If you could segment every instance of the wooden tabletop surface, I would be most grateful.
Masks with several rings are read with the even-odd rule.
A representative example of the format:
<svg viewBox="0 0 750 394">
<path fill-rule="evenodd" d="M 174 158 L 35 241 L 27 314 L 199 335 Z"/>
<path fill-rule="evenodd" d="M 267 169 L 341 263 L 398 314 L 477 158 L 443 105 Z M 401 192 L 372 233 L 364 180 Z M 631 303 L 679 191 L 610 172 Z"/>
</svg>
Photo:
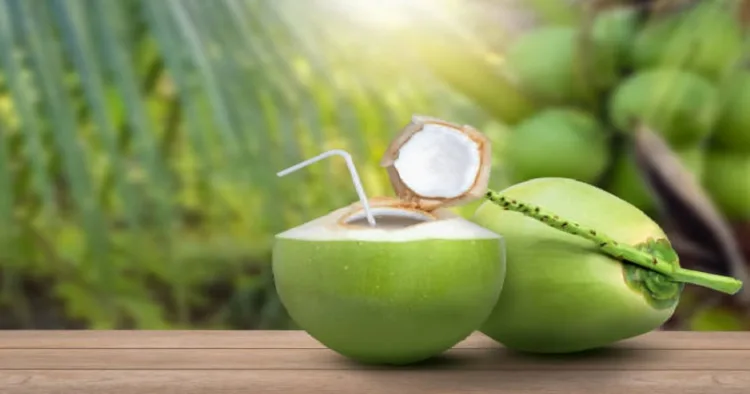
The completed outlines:
<svg viewBox="0 0 750 394">
<path fill-rule="evenodd" d="M 325 348 L 302 331 L 0 331 L 0 394 L 83 394 L 164 393 L 187 394 L 237 393 L 250 394 L 273 393 L 360 393 L 364 394 L 441 393 L 635 394 L 639 393 L 660 394 L 668 393 L 699 394 L 750 393 L 750 332 L 655 332 L 621 342 L 608 349 L 575 356 L 530 356 L 510 352 L 480 334 L 473 335 L 440 358 L 422 365 L 394 368 L 366 366 L 348 360 Z"/>
</svg>

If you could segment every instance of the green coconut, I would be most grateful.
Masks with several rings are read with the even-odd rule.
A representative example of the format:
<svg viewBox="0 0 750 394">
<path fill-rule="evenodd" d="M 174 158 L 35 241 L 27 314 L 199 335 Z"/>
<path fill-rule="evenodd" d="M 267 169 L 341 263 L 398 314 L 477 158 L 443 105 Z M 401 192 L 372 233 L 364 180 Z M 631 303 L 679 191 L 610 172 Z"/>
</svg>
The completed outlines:
<svg viewBox="0 0 750 394">
<path fill-rule="evenodd" d="M 551 26 L 536 28 L 522 35 L 512 43 L 505 53 L 508 68 L 517 79 L 524 91 L 539 101 L 553 103 L 581 102 L 585 99 L 586 89 L 582 77 L 579 59 L 579 31 L 572 27 Z"/>
<path fill-rule="evenodd" d="M 399 198 L 372 198 L 367 202 L 376 224 L 367 223 L 364 203 L 355 203 L 277 235 L 273 250 L 273 272 L 279 297 L 292 319 L 304 330 L 330 349 L 360 362 L 397 365 L 413 363 L 433 357 L 452 347 L 476 330 L 490 313 L 502 289 L 505 274 L 504 245 L 500 236 L 454 213 L 445 207 L 465 203 L 482 197 L 489 178 L 490 142 L 473 129 L 435 122 L 426 117 L 415 117 L 390 146 L 381 164 L 387 169 Z"/>
<path fill-rule="evenodd" d="M 593 62 L 593 74 L 598 88 L 607 89 L 614 85 L 619 79 L 623 69 L 627 67 L 631 44 L 637 32 L 637 13 L 634 7 L 617 7 L 600 12 L 596 17 L 591 28 L 591 51 Z"/>
<path fill-rule="evenodd" d="M 673 69 L 655 69 L 638 72 L 621 82 L 615 90 L 609 102 L 609 113 L 615 126 L 623 133 L 633 133 L 638 123 L 642 122 L 664 137 L 671 146 L 678 147 L 694 146 L 707 138 L 716 122 L 719 110 L 719 100 L 716 88 L 704 78 L 689 72 Z"/>
<path fill-rule="evenodd" d="M 719 149 L 739 153 L 750 154 L 750 72 L 742 70 L 728 78 L 722 85 L 721 93 L 722 105 L 716 126 L 711 138 L 711 145 Z"/>
<path fill-rule="evenodd" d="M 647 23 L 637 36 L 633 45 L 632 60 L 634 66 L 641 69 L 650 69 L 656 67 L 675 67 L 696 73 L 712 81 L 720 80 L 727 71 L 735 67 L 743 52 L 743 34 L 739 19 L 734 8 L 738 2 L 731 0 L 702 0 L 693 8 L 681 13 L 673 13 L 666 16 L 656 17 Z"/>
<path fill-rule="evenodd" d="M 506 243 L 507 271 L 503 290 L 495 308 L 480 331 L 511 349 L 539 353 L 570 353 L 606 346 L 617 341 L 649 332 L 667 321 L 675 310 L 685 283 L 697 284 L 732 294 L 738 292 L 742 284 L 737 280 L 680 268 L 678 257 L 662 229 L 643 212 L 617 197 L 589 184 L 566 178 L 539 178 L 514 185 L 500 192 L 487 191 L 488 200 L 476 210 L 473 221 L 503 236 Z"/>
<path fill-rule="evenodd" d="M 605 171 L 610 158 L 607 135 L 596 118 L 584 111 L 564 108 L 551 108 L 539 112 L 516 126 L 508 136 L 504 151 L 505 157 L 504 161 L 511 178 L 516 182 L 541 177 L 566 177 L 592 183 Z M 583 156 L 580 152 L 587 152 Z"/>
<path fill-rule="evenodd" d="M 710 151 L 706 156 L 705 175 L 703 184 L 707 192 L 721 212 L 730 220 L 740 222 L 750 220 L 750 154 L 741 154 L 717 151 Z"/>
<path fill-rule="evenodd" d="M 614 162 L 610 180 L 606 188 L 606 190 L 635 206 L 641 210 L 648 213 L 653 213 L 656 208 L 656 203 L 654 198 L 648 190 L 646 182 L 641 176 L 636 164 L 632 151 L 628 145 L 625 151 L 618 155 Z M 703 147 L 692 147 L 674 151 L 675 154 L 688 171 L 700 181 L 703 177 L 705 153 Z"/>
<path fill-rule="evenodd" d="M 635 10 L 629 7 L 621 7 L 601 12 L 594 20 L 589 31 L 584 31 L 580 28 L 569 26 L 550 26 L 538 27 L 520 36 L 506 51 L 507 64 L 521 84 L 522 88 L 535 98 L 546 103 L 585 103 L 595 91 L 606 91 L 619 80 L 621 69 L 625 66 L 630 43 L 635 35 L 637 27 L 637 16 Z"/>
</svg>

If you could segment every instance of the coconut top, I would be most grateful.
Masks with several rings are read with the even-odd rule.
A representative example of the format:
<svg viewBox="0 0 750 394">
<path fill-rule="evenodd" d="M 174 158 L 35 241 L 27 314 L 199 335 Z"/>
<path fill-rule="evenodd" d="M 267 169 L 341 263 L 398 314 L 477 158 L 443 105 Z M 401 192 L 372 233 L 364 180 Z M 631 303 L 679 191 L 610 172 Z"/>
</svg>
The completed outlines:
<svg viewBox="0 0 750 394">
<path fill-rule="evenodd" d="M 366 222 L 363 208 L 359 201 L 277 235 L 278 238 L 314 241 L 366 241 L 399 242 L 433 239 L 500 239 L 499 235 L 464 218 L 446 209 L 438 209 L 428 212 L 421 210 L 414 205 L 397 199 L 383 197 L 370 200 L 371 209 L 377 220 L 377 226 L 371 226 Z"/>
<path fill-rule="evenodd" d="M 386 167 L 393 189 L 402 200 L 416 203 L 423 210 L 464 203 L 481 198 L 485 192 L 488 185 L 491 162 L 491 145 L 489 139 L 481 133 L 469 126 L 461 126 L 430 117 L 420 116 L 413 116 L 411 121 L 391 143 L 381 161 L 381 166 Z"/>
</svg>

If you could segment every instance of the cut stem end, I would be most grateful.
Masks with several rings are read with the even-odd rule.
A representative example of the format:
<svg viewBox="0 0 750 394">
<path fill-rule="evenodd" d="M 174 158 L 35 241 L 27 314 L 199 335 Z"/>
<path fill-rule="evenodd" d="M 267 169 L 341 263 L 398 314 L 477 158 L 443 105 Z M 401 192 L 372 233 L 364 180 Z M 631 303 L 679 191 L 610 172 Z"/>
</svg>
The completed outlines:
<svg viewBox="0 0 750 394">
<path fill-rule="evenodd" d="M 688 283 L 700 286 L 731 295 L 733 295 L 740 291 L 743 285 L 741 281 L 734 278 L 686 269 L 680 268 L 675 271 L 670 279 L 679 282 Z"/>
</svg>

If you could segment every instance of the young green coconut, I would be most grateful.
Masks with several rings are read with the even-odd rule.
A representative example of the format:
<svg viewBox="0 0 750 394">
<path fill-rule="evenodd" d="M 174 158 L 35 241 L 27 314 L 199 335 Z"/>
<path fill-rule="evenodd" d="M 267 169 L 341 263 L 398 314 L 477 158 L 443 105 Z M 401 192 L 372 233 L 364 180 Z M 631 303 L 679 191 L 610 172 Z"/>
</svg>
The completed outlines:
<svg viewBox="0 0 750 394">
<path fill-rule="evenodd" d="M 750 220 L 750 154 L 745 154 L 712 150 L 707 154 L 706 165 L 706 175 L 703 184 L 709 195 L 722 213 L 732 222 L 739 223 Z"/>
<path fill-rule="evenodd" d="M 505 241 L 507 270 L 502 292 L 492 313 L 481 328 L 482 332 L 510 348 L 527 351 L 553 353 L 578 351 L 602 346 L 652 330 L 667 320 L 675 310 L 684 283 L 692 283 L 732 294 L 738 292 L 742 284 L 735 279 L 683 269 L 664 232 L 645 214 L 626 202 L 594 186 L 567 178 L 540 178 L 520 183 L 501 192 L 487 190 L 485 195 L 488 200 L 477 209 L 473 221 L 501 235 Z M 430 155 L 430 147 L 436 139 L 461 132 L 465 128 L 440 121 L 433 120 L 412 126 L 413 131 L 400 149 L 401 154 L 405 153 Z M 404 179 L 417 180 L 427 172 L 403 171 L 398 161 L 384 160 L 395 180 Z M 411 168 L 423 171 L 430 166 L 423 164 Z M 435 124 L 443 126 L 439 134 L 432 131 Z M 451 172 L 447 162 L 442 177 Z"/>
<path fill-rule="evenodd" d="M 661 16 L 653 16 L 639 32 L 633 43 L 632 56 L 632 65 L 641 70 L 657 68 L 679 68 L 699 75 L 711 81 L 721 80 L 741 59 L 745 43 L 738 7 L 741 2 L 734 0 L 699 0 L 681 12 L 676 12 Z"/>
<path fill-rule="evenodd" d="M 750 155 L 750 70 L 738 70 L 722 83 L 720 91 L 722 104 L 715 130 L 711 137 L 710 144 L 715 148 L 734 153 L 742 153 Z"/>
<path fill-rule="evenodd" d="M 596 15 L 590 28 L 590 42 L 582 45 L 591 45 L 587 49 L 590 53 L 590 67 L 587 71 L 593 73 L 591 77 L 599 90 L 606 91 L 615 85 L 620 78 L 624 69 L 628 66 L 631 44 L 637 33 L 638 23 L 638 13 L 635 7 L 625 6 L 619 6 L 603 10 Z"/>
<path fill-rule="evenodd" d="M 476 330 L 491 312 L 502 289 L 505 274 L 504 245 L 500 236 L 444 208 L 482 198 L 489 178 L 490 143 L 483 135 L 468 127 L 461 128 L 459 132 L 447 132 L 441 123 L 430 123 L 429 118 L 414 117 L 414 121 L 396 139 L 384 158 L 393 185 L 399 198 L 383 197 L 368 200 L 360 184 L 350 157 L 343 151 L 331 151 L 279 173 L 283 175 L 335 153 L 346 157 L 361 201 L 277 235 L 273 249 L 273 272 L 279 297 L 292 319 L 313 337 L 332 350 L 360 362 L 383 364 L 408 364 L 431 358 L 450 348 Z"/>
<path fill-rule="evenodd" d="M 581 63 L 580 49 L 578 43 L 579 31 L 572 27 L 562 26 L 547 26 L 534 29 L 522 35 L 510 45 L 506 52 L 506 59 L 508 68 L 519 81 L 523 91 L 535 100 L 544 103 L 551 103 L 558 104 L 571 102 L 576 103 L 584 102 L 587 94 L 587 88 L 579 71 Z"/>
<path fill-rule="evenodd" d="M 549 353 L 575 352 L 605 346 L 619 340 L 643 334 L 660 326 L 673 314 L 685 282 L 695 284 L 731 294 L 738 292 L 742 284 L 734 279 L 680 268 L 679 259 L 662 229 L 644 213 L 628 203 L 592 185 L 566 178 L 539 178 L 511 186 L 500 193 L 489 191 L 487 196 L 489 200 L 477 209 L 473 221 L 502 235 L 506 241 L 507 274 L 503 292 L 492 314 L 482 327 L 482 332 L 510 348 L 528 352 Z"/>
<path fill-rule="evenodd" d="M 550 107 L 539 112 L 516 125 L 508 136 L 504 153 L 506 166 L 510 177 L 515 182 L 546 176 L 566 177 L 593 184 L 604 172 L 610 160 L 609 139 L 603 127 L 594 116 L 583 110 L 563 107 Z M 581 151 L 586 151 L 587 155 L 581 155 Z"/>
<path fill-rule="evenodd" d="M 632 134 L 636 124 L 642 121 L 661 134 L 673 147 L 683 148 L 700 144 L 710 135 L 719 113 L 720 103 L 717 90 L 709 81 L 697 74 L 676 69 L 665 68 L 639 71 L 625 79 L 616 87 L 608 104 L 610 116 L 614 125 L 623 133 Z"/>
</svg>

